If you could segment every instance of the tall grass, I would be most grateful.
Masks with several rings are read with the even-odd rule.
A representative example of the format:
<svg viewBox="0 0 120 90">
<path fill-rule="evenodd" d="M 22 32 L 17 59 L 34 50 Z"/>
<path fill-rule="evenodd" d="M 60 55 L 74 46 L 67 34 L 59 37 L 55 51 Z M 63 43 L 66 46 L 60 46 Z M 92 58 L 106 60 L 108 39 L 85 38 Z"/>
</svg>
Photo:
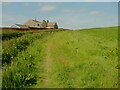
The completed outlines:
<svg viewBox="0 0 120 90">
<path fill-rule="evenodd" d="M 2 45 L 3 45 L 2 50 L 3 48 L 2 57 L 2 63 L 5 64 L 3 63 L 9 64 L 14 57 L 20 52 L 23 50 L 25 50 L 29 44 L 30 45 L 38 36 L 36 34 L 36 36 L 32 34 L 27 34 L 21 37 L 9 40 L 3 42 Z"/>
<path fill-rule="evenodd" d="M 43 52 L 42 43 L 44 42 L 43 38 L 49 34 L 51 33 L 47 32 L 49 33 L 43 32 L 38 32 L 40 33 L 27 34 L 26 35 L 23 39 L 23 35 L 21 38 L 21 41 L 24 41 L 25 38 L 26 41 L 24 42 L 29 42 L 29 47 L 28 44 L 26 49 L 21 51 L 22 50 L 17 49 L 18 51 L 17 56 L 13 58 L 12 62 L 8 65 L 4 65 L 2 75 L 2 87 L 5 88 L 21 88 L 30 87 L 32 85 L 36 84 L 38 79 L 40 79 L 42 76 L 42 65 L 43 55 L 44 57 Z M 16 45 L 22 45 L 20 44 L 24 45 L 23 43 L 20 43 Z M 11 52 L 14 52 L 12 49 Z M 18 37 L 17 40 L 18 42 Z M 32 39 L 32 43 L 31 41 Z M 39 73 L 39 77 L 38 75 Z"/>
<path fill-rule="evenodd" d="M 12 57 L 14 53 L 16 51 L 16 55 L 12 58 L 10 63 L 3 66 L 2 80 L 3 82 L 2 84 L 3 88 L 25 88 L 23 87 L 29 88 L 27 87 L 32 88 L 32 87 L 36 88 L 117 88 L 118 86 L 118 72 L 119 66 L 117 61 L 118 57 L 118 41 L 117 43 L 118 35 L 118 29 L 119 28 L 115 27 L 113 28 L 99 28 L 86 30 L 72 31 L 60 31 L 56 32 L 47 30 L 48 31 L 37 31 L 37 33 L 31 32 L 28 35 L 28 32 L 24 35 L 20 37 L 15 38 L 8 40 L 4 40 L 3 43 L 3 54 L 6 53 L 5 55 L 6 57 L 8 52 L 11 56 Z M 44 64 L 49 60 L 50 60 L 49 64 L 51 65 L 47 66 Z M 49 81 L 46 86 L 45 79 L 48 77 Z M 49 68 L 47 74 L 46 76 L 46 74 L 45 67 Z M 9 59 L 6 59 L 5 62 L 9 62 Z M 49 54 L 47 57 L 48 60 L 46 60 L 46 55 Z"/>
<path fill-rule="evenodd" d="M 14 38 L 19 37 L 25 34 L 24 32 L 12 30 L 3 30 L 1 35 L 0 33 L 0 37 L 2 34 L 2 40 L 8 40 Z"/>
</svg>

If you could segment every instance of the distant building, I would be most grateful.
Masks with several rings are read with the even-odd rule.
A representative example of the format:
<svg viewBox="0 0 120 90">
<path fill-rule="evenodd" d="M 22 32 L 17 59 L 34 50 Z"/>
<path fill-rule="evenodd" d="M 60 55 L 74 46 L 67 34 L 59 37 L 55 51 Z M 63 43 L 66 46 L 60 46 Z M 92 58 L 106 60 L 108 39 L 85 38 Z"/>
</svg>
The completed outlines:
<svg viewBox="0 0 120 90">
<path fill-rule="evenodd" d="M 42 29 L 46 28 L 53 29 L 58 29 L 58 26 L 56 22 L 50 22 L 47 20 L 46 22 L 45 20 L 41 21 L 37 21 L 36 19 L 34 20 L 30 19 L 32 20 L 29 20 L 22 25 L 18 24 L 13 25 L 12 27 L 21 28 L 44 28 Z"/>
</svg>

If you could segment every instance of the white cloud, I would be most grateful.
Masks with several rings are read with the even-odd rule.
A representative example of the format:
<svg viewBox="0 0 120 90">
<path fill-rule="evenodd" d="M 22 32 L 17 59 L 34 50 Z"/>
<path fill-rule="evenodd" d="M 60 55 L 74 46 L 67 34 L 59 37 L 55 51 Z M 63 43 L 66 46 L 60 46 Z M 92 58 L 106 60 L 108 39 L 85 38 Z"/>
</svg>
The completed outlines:
<svg viewBox="0 0 120 90">
<path fill-rule="evenodd" d="M 64 9 L 63 12 L 68 13 L 82 13 L 86 11 L 85 9 L 74 9 L 76 10 L 72 9 Z"/>
<path fill-rule="evenodd" d="M 101 15 L 102 13 L 99 11 L 92 11 L 91 13 L 90 11 L 90 15 L 97 16 Z"/>
<path fill-rule="evenodd" d="M 48 11 L 52 11 L 56 9 L 56 7 L 54 6 L 46 5 L 41 7 L 41 11 L 46 11 L 44 12 Z"/>
</svg>

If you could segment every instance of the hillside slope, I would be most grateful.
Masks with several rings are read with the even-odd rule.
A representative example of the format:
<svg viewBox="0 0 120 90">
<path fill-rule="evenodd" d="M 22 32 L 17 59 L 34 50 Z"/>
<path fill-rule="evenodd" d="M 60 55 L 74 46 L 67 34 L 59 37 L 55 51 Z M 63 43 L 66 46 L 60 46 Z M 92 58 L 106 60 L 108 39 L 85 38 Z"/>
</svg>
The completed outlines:
<svg viewBox="0 0 120 90">
<path fill-rule="evenodd" d="M 13 62 L 14 67 L 10 67 L 14 69 L 16 64 L 16 68 L 19 60 L 19 63 L 23 64 L 23 66 L 32 62 L 34 66 L 34 70 L 33 68 L 26 68 L 26 70 L 32 69 L 30 70 L 32 71 L 27 71 L 27 73 L 32 75 L 27 78 L 31 84 L 27 84 L 28 86 L 26 87 L 43 88 L 114 88 L 118 87 L 118 60 L 117 62 L 118 56 L 118 28 L 116 27 L 113 27 L 109 28 L 100 28 L 84 30 L 72 31 L 67 31 L 51 32 L 48 34 L 43 37 L 45 38 L 38 38 L 30 45 L 29 45 L 25 51 L 21 52 L 16 56 L 17 60 L 14 60 L 14 64 Z M 33 79 L 35 79 L 35 83 L 31 83 L 29 78 L 33 77 L 31 76 L 37 76 Z M 25 59 L 23 61 L 23 58 L 27 58 Z"/>
<path fill-rule="evenodd" d="M 117 87 L 118 74 L 117 57 L 118 44 L 117 39 L 118 39 L 117 34 L 118 32 L 116 27 L 114 28 L 103 28 L 87 30 L 75 31 L 65 31 L 57 33 L 50 37 L 46 44 L 45 49 L 46 47 L 46 55 L 44 59 L 44 68 L 43 82 L 42 82 L 35 86 L 40 87 L 51 87 L 58 88 L 56 87 L 62 88 L 62 87 L 66 88 L 70 87 L 71 88 L 77 87 L 78 88 L 108 88 Z"/>
</svg>

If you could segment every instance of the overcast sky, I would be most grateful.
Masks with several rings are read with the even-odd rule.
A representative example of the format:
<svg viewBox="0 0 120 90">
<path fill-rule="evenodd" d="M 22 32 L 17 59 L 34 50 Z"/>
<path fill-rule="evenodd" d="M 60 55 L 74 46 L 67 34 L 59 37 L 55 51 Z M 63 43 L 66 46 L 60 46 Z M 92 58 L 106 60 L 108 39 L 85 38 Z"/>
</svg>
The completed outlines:
<svg viewBox="0 0 120 90">
<path fill-rule="evenodd" d="M 10 26 L 16 23 L 22 24 L 23 23 L 30 19 L 36 19 L 41 21 L 43 19 L 52 21 L 58 23 L 59 27 L 63 28 L 76 29 L 87 28 L 98 27 L 102 27 L 117 26 L 118 22 L 118 5 L 117 1 L 119 0 L 109 0 L 110 2 L 95 2 L 95 1 L 99 1 L 101 0 L 81 0 L 81 2 L 49 2 L 12 2 L 13 0 L 2 0 L 2 26 Z M 17 1 L 24 1 L 22 0 L 15 0 Z M 60 0 L 63 1 L 69 1 L 67 0 Z M 88 2 L 82 2 L 83 1 L 90 1 Z M 10 2 L 4 2 L 6 1 L 12 1 Z M 40 0 L 38 1 L 42 1 L 44 0 Z M 45 1 L 49 1 L 51 0 L 47 0 Z M 55 0 L 53 1 L 57 1 L 59 0 Z M 37 1 L 37 0 L 33 0 L 35 1 Z M 107 0 L 103 0 L 106 1 L 108 1 Z M 75 0 L 77 1 L 79 0 Z"/>
</svg>

